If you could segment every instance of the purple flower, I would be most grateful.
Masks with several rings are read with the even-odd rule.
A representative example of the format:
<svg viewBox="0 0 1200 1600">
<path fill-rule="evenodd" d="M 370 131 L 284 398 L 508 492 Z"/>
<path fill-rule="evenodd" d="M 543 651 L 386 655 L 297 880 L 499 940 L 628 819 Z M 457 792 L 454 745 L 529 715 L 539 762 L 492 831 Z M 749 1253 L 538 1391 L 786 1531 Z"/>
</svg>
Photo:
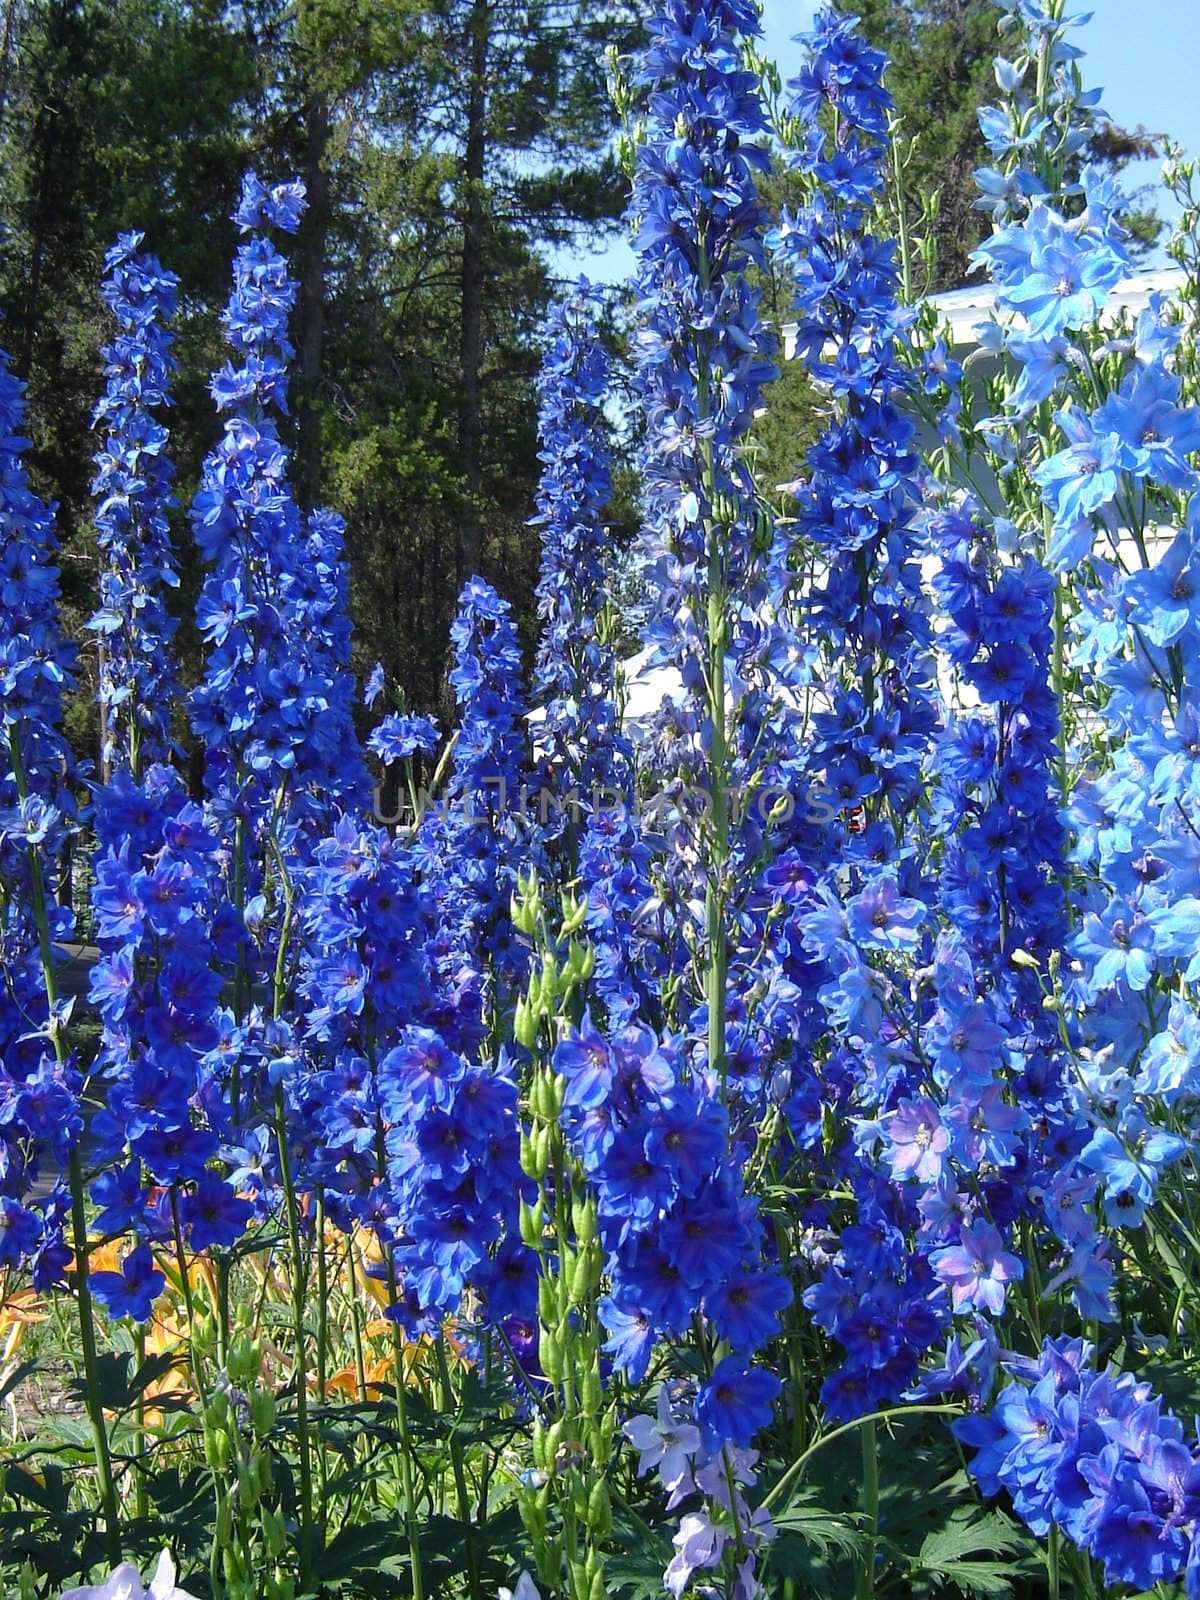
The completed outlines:
<svg viewBox="0 0 1200 1600">
<path fill-rule="evenodd" d="M 901 896 L 895 874 L 890 872 L 881 875 L 876 881 L 850 900 L 845 908 L 850 936 L 861 946 L 896 950 L 915 947 L 919 940 L 921 927 L 927 915 L 927 909 L 921 901 Z"/>
<path fill-rule="evenodd" d="M 727 1536 L 726 1528 L 714 1523 L 705 1510 L 684 1516 L 673 1540 L 676 1552 L 664 1574 L 664 1586 L 677 1600 L 688 1586 L 695 1572 L 714 1568 L 720 1564 Z"/>
<path fill-rule="evenodd" d="M 693 1489 L 692 1462 L 701 1452 L 700 1432 L 695 1424 L 677 1417 L 672 1407 L 669 1384 L 664 1383 L 659 1388 L 656 1419 L 640 1414 L 626 1422 L 623 1429 L 625 1436 L 639 1454 L 637 1473 L 639 1478 L 655 1468 L 673 1502 Z"/>
<path fill-rule="evenodd" d="M 935 1272 L 950 1289 L 954 1312 L 984 1309 L 998 1316 L 1004 1309 L 1008 1284 L 1023 1279 L 1025 1266 L 1017 1257 L 1005 1251 L 999 1231 L 990 1224 L 965 1225 L 961 1227 L 959 1245 L 936 1250 L 930 1258 Z"/>
<path fill-rule="evenodd" d="M 883 1126 L 890 1146 L 885 1153 L 895 1179 L 915 1178 L 924 1183 L 935 1184 L 943 1169 L 949 1136 L 937 1107 L 927 1098 L 905 1100 L 899 1108 L 883 1118 Z"/>
</svg>

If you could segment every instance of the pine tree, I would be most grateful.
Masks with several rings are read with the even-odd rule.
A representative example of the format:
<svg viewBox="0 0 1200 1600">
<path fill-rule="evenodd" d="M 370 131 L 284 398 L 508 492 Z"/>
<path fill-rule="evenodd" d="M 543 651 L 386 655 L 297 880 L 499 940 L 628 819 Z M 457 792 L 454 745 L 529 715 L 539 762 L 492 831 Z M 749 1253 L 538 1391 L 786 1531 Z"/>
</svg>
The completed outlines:
<svg viewBox="0 0 1200 1600">
<path fill-rule="evenodd" d="M 916 284 L 918 291 L 933 292 L 958 286 L 971 277 L 970 254 L 991 226 L 986 213 L 975 209 L 974 170 L 989 160 L 978 124 L 978 109 L 996 99 L 993 59 L 1004 47 L 997 30 L 998 11 L 992 0 L 833 0 L 835 11 L 860 17 L 863 36 L 890 56 L 887 82 L 899 121 L 899 139 L 906 148 L 913 141 L 904 181 L 910 209 L 919 209 L 922 200 L 938 191 L 939 204 L 932 230 L 936 246 L 931 282 Z M 1161 137 L 1112 125 L 1097 135 L 1084 157 L 1119 170 L 1131 161 L 1160 153 Z M 1163 224 L 1137 195 L 1125 221 L 1144 250 L 1153 245 Z"/>
</svg>

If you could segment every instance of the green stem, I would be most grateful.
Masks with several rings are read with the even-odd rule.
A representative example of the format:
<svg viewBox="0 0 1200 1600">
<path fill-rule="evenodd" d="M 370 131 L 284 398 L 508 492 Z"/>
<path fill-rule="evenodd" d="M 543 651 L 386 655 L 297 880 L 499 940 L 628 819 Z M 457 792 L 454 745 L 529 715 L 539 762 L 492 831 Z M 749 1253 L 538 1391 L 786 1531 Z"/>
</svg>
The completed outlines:
<svg viewBox="0 0 1200 1600">
<path fill-rule="evenodd" d="M 1059 1600 L 1060 1592 L 1059 1531 L 1057 1525 L 1052 1523 L 1049 1530 L 1047 1542 L 1046 1557 L 1048 1592 L 1048 1600 Z"/>
<path fill-rule="evenodd" d="M 875 1574 L 879 1512 L 879 1482 L 876 1422 L 872 1419 L 865 1419 L 861 1428 L 862 1468 L 863 1481 L 862 1508 L 867 1527 L 866 1548 L 856 1577 L 855 1600 L 873 1600 L 875 1593 Z"/>
<path fill-rule="evenodd" d="M 729 824 L 725 690 L 726 599 L 724 534 L 721 519 L 715 515 L 716 473 L 712 442 L 707 438 L 702 445 L 702 491 L 705 503 L 707 547 L 707 709 L 710 727 L 708 766 L 712 832 L 712 846 L 706 897 L 707 965 L 705 987 L 708 1016 L 708 1064 L 715 1077 L 724 1086 L 726 1067 L 726 1028 L 728 941 L 725 912 L 725 874 L 729 853 Z M 711 378 L 707 357 L 701 356 L 697 372 L 697 414 L 701 423 L 708 419 Z M 697 268 L 701 289 L 709 288 L 710 266 L 702 243 Z M 704 239 L 704 227 L 697 227 L 697 238 Z"/>
<path fill-rule="evenodd" d="M 401 1446 L 401 1477 L 405 1506 L 405 1521 L 409 1547 L 413 1600 L 424 1600 L 424 1587 L 412 1465 L 412 1443 L 408 1424 L 406 1398 L 406 1379 L 403 1356 L 404 1338 L 398 1323 L 393 1323 L 397 1423 Z M 390 1300 L 394 1307 L 398 1300 L 393 1251 L 389 1243 L 385 1248 Z"/>
<path fill-rule="evenodd" d="M 896 212 L 901 270 L 901 303 L 908 306 L 912 301 L 911 237 L 908 222 L 904 180 L 904 163 L 900 149 L 899 124 L 893 121 L 889 130 L 892 154 Z"/>
<path fill-rule="evenodd" d="M 817 1438 L 789 1468 L 763 1498 L 762 1504 L 769 1509 L 802 1478 L 808 1463 L 817 1452 L 838 1438 L 869 1423 L 873 1424 L 894 1418 L 918 1415 L 959 1415 L 963 1409 L 959 1406 L 944 1404 L 915 1404 L 892 1407 L 846 1423 Z"/>
<path fill-rule="evenodd" d="M 450 1430 L 449 1445 L 460 1522 L 464 1523 L 470 1600 L 483 1600 L 476 1536 L 469 1491 L 464 1467 L 462 1446 L 456 1418 Z M 441 1406 L 443 1415 L 448 1416 L 456 1410 L 450 1374 L 446 1357 L 444 1336 L 440 1328 L 435 1343 L 441 1391 Z"/>
<path fill-rule="evenodd" d="M 328 1282 L 325 1240 L 325 1214 L 323 1192 L 319 1187 L 316 1192 L 315 1215 L 318 1291 L 317 1318 L 317 1384 L 318 1406 L 322 1407 L 326 1404 L 328 1377 L 327 1362 L 328 1328 Z M 318 1452 L 319 1500 L 321 1525 L 324 1530 L 328 1500 L 326 1454 L 323 1449 Z"/>
<path fill-rule="evenodd" d="M 195 1309 L 179 1211 L 177 1185 L 173 1184 L 170 1190 L 170 1208 L 176 1260 L 188 1329 L 187 1346 L 192 1378 L 201 1407 L 207 1414 L 208 1400 L 197 1347 Z M 214 1600 L 218 1600 L 222 1592 L 221 1573 L 222 1569 L 221 1540 L 214 1531 L 209 1550 L 209 1584 Z M 224 1508 L 228 1506 L 216 1462 L 210 1462 L 210 1472 L 217 1523 L 221 1520 Z"/>
<path fill-rule="evenodd" d="M 105 1529 L 106 1554 L 114 1566 L 120 1563 L 121 1547 L 118 1501 L 107 1435 L 100 1398 L 99 1371 L 88 1261 L 89 1251 L 82 1167 L 77 1144 L 69 1154 L 72 1238 L 76 1267 L 75 1277 L 81 1347 L 86 1387 L 86 1405 L 100 1487 Z"/>
<path fill-rule="evenodd" d="M 304 1311 L 307 1294 L 307 1277 L 303 1266 L 298 1206 L 288 1147 L 286 1117 L 282 1086 L 277 1084 L 275 1094 L 275 1120 L 281 1179 L 284 1195 L 291 1262 L 293 1327 L 300 1485 L 301 1561 L 301 1587 L 307 1589 L 311 1575 L 313 1551 L 313 1497 L 311 1455 L 308 1433 L 307 1396 L 307 1360 Z"/>
<path fill-rule="evenodd" d="M 149 1505 L 143 1458 L 146 1447 L 146 1398 L 144 1385 L 139 1385 L 135 1406 L 135 1434 L 137 1462 L 135 1485 L 135 1515 L 140 1522 L 148 1516 Z M 138 1371 L 144 1366 L 146 1355 L 146 1344 L 144 1328 L 139 1327 L 135 1336 L 135 1346 Z"/>
<path fill-rule="evenodd" d="M 349 1287 L 353 1343 L 359 1399 L 365 1404 L 367 1397 L 367 1386 L 362 1331 L 362 1310 L 360 1302 L 357 1277 L 357 1268 L 354 1257 L 354 1237 L 352 1232 L 348 1239 L 346 1265 Z"/>
</svg>

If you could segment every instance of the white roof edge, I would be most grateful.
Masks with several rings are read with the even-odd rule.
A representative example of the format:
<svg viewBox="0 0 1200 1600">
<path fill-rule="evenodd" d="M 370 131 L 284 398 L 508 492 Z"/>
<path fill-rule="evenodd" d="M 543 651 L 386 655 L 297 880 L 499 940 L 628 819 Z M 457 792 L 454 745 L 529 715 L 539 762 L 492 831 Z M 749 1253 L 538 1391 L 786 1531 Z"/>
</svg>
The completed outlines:
<svg viewBox="0 0 1200 1600">
<path fill-rule="evenodd" d="M 996 299 L 995 287 L 989 283 L 966 285 L 930 296 L 924 302 L 939 311 L 939 320 L 949 325 L 954 348 L 974 347 L 978 342 L 978 326 L 993 310 Z M 1107 314 L 1126 308 L 1135 315 L 1145 307 L 1154 293 L 1172 294 L 1181 287 L 1186 277 L 1184 269 L 1173 265 L 1131 273 L 1113 289 L 1106 307 Z M 781 324 L 785 360 L 794 359 L 799 324 L 795 320 Z"/>
</svg>

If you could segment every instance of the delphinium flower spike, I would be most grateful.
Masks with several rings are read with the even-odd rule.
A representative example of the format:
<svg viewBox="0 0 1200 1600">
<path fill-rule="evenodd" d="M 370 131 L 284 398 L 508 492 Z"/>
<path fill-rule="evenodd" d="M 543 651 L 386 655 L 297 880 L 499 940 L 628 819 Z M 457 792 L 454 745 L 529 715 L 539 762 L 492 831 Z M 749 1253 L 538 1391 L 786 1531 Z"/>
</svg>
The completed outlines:
<svg viewBox="0 0 1200 1600">
<path fill-rule="evenodd" d="M 584 279 L 552 310 L 542 330 L 545 347 L 539 379 L 541 472 L 534 523 L 541 530 L 542 554 L 537 596 L 541 630 L 531 700 L 543 713 L 536 732 L 549 791 L 558 806 L 552 816 L 570 821 L 609 797 L 599 791 L 612 785 L 614 759 L 620 743 L 616 725 L 614 618 L 605 598 L 605 515 L 612 492 L 604 409 L 608 386 L 608 363 L 598 326 L 601 299 Z"/>
<path fill-rule="evenodd" d="M 166 453 L 169 434 L 159 414 L 170 402 L 169 389 L 175 366 L 171 351 L 178 296 L 178 278 L 141 250 L 141 234 L 123 234 L 106 254 L 102 295 L 117 323 L 117 334 L 105 348 L 106 389 L 95 410 L 94 426 L 104 429 L 92 490 L 99 503 L 96 518 L 101 555 L 100 607 L 89 624 L 98 636 L 101 650 L 99 695 L 104 724 L 101 758 L 106 773 L 116 765 L 138 776 L 142 763 L 164 758 L 171 743 L 170 719 L 179 691 L 170 644 L 178 622 L 167 612 L 166 595 L 179 581 L 168 526 L 173 468 Z"/>
<path fill-rule="evenodd" d="M 0 958 L 4 979 L 0 1013 L 3 1049 L 0 1070 L 0 1258 L 6 1266 L 28 1266 L 38 1290 L 61 1286 L 70 1274 L 76 1304 L 85 1393 L 108 1555 L 118 1560 L 121 1540 L 116 1483 L 101 1396 L 80 1143 L 82 1079 L 66 1031 L 74 1003 L 60 997 L 58 943 L 74 931 L 69 880 L 60 888 L 61 853 L 75 819 L 68 779 L 77 777 L 62 730 L 63 697 L 75 659 L 60 631 L 57 550 L 53 512 L 31 491 L 22 459 L 23 387 L 10 373 L 7 356 L 0 351 L 0 554 L 5 570 L 0 592 L 0 688 L 4 741 L 0 759 Z M 31 1207 L 28 1190 L 47 1157 L 55 1174 L 49 1194 Z"/>
</svg>

